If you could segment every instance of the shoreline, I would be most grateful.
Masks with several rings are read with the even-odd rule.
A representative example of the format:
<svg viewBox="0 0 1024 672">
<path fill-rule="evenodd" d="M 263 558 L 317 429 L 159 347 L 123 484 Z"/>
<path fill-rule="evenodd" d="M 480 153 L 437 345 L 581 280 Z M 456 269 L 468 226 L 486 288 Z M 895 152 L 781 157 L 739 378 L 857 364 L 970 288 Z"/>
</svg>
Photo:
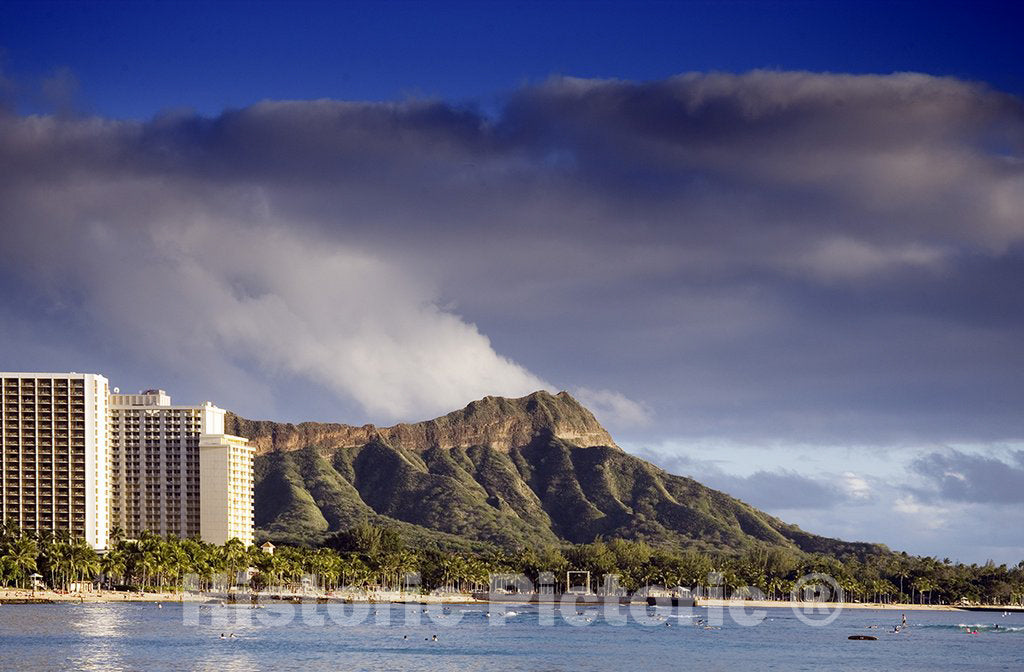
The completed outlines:
<svg viewBox="0 0 1024 672">
<path fill-rule="evenodd" d="M 850 609 L 896 611 L 968 611 L 972 609 L 950 605 L 928 605 L 896 603 L 872 603 L 852 602 L 832 603 L 793 601 L 753 600 L 737 600 L 698 598 L 697 603 L 698 607 L 753 608 L 816 609 L 820 607 Z M 994 611 L 1013 610 L 1014 608 L 984 605 L 974 608 Z"/>
<path fill-rule="evenodd" d="M 12 606 L 24 604 L 42 604 L 73 603 L 86 604 L 138 603 L 163 603 L 229 601 L 224 593 L 186 591 L 168 593 L 112 591 L 104 590 L 68 593 L 45 590 L 9 590 L 0 590 L 0 606 Z M 346 591 L 329 594 L 262 594 L 260 599 L 286 602 L 293 600 L 327 600 L 331 602 L 344 602 L 374 604 L 486 604 L 468 594 L 436 595 L 421 595 L 409 593 L 382 593 L 370 594 Z M 231 601 L 242 604 L 247 603 L 252 595 L 248 592 L 236 592 Z"/>
<path fill-rule="evenodd" d="M 212 593 L 179 592 L 171 593 L 144 593 L 100 590 L 81 593 L 63 593 L 46 590 L 2 590 L 0 594 L 0 605 L 77 603 L 84 604 L 202 602 L 226 599 L 223 595 Z M 902 611 L 997 611 L 1022 612 L 1024 608 L 1019 606 L 979 605 L 964 606 L 849 602 L 835 603 L 801 602 L 764 600 L 740 600 L 697 598 L 695 608 L 791 609 L 816 609 L 820 607 L 865 610 Z M 379 604 L 492 604 L 486 600 L 479 600 L 468 594 L 424 595 L 394 592 L 370 594 L 345 591 L 326 595 L 264 595 L 260 598 L 284 602 L 295 600 L 326 600 L 332 602 Z M 250 593 L 236 593 L 236 603 L 246 603 Z M 511 604 L 507 602 L 495 602 L 495 604 Z"/>
</svg>

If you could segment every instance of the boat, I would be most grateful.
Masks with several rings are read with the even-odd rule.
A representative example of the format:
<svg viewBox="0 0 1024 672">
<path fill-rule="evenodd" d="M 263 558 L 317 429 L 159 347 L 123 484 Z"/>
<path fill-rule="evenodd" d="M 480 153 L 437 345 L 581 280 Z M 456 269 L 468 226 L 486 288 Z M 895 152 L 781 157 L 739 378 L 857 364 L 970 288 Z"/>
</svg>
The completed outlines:
<svg viewBox="0 0 1024 672">
<path fill-rule="evenodd" d="M 876 636 L 868 635 L 851 635 L 847 637 L 849 640 L 872 641 L 877 641 L 878 638 Z"/>
</svg>

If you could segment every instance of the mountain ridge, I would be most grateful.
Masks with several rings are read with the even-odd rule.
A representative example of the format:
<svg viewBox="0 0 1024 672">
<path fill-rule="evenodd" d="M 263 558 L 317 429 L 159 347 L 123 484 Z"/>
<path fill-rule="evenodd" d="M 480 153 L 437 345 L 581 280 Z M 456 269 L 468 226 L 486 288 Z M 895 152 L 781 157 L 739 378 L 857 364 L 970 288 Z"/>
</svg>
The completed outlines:
<svg viewBox="0 0 1024 672">
<path fill-rule="evenodd" d="M 567 393 L 552 394 L 542 391 L 516 399 L 489 396 L 433 420 L 384 428 L 326 423 L 291 424 L 248 420 L 229 413 L 225 431 L 248 438 L 256 448 L 256 524 L 260 534 L 272 540 L 311 543 L 361 522 L 395 525 L 409 536 L 447 546 L 460 543 L 518 547 L 590 542 L 599 537 L 643 540 L 660 547 L 709 551 L 741 551 L 756 546 L 776 546 L 811 553 L 864 555 L 889 552 L 883 545 L 838 540 L 811 534 L 687 477 L 674 475 L 619 448 L 589 410 Z"/>
<path fill-rule="evenodd" d="M 340 423 L 305 422 L 296 424 L 261 420 L 248 420 L 229 412 L 227 416 L 227 431 L 248 438 L 258 454 L 273 450 L 291 450 L 326 440 L 337 447 L 354 447 L 365 444 L 376 438 L 413 447 L 421 451 L 433 446 L 447 448 L 483 445 L 506 450 L 513 445 L 528 443 L 541 429 L 550 429 L 558 438 L 569 439 L 591 445 L 617 446 L 609 433 L 601 426 L 592 413 L 565 391 L 553 395 L 545 391 L 538 391 L 520 398 L 512 399 L 495 396 L 488 396 L 470 403 L 464 408 L 433 419 L 414 423 L 401 423 L 388 427 L 377 427 L 372 424 L 357 426 Z"/>
</svg>

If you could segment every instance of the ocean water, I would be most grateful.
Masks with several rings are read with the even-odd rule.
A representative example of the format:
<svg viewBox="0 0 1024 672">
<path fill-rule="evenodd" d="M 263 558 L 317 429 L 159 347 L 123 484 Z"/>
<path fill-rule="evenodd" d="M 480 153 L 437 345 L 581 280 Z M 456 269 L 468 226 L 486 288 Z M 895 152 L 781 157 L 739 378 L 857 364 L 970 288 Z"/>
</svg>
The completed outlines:
<svg viewBox="0 0 1024 672">
<path fill-rule="evenodd" d="M 213 670 L 220 672 L 259 670 L 419 670 L 435 672 L 626 670 L 838 670 L 859 671 L 1024 670 L 1024 614 L 907 611 L 909 627 L 897 635 L 890 632 L 902 614 L 892 611 L 846 610 L 825 626 L 809 626 L 788 609 L 770 609 L 757 626 L 740 625 L 726 610 L 645 608 L 561 612 L 553 607 L 507 605 L 473 606 L 366 605 L 341 607 L 277 605 L 256 611 L 247 607 L 137 604 L 0 605 L 0 670 Z M 850 634 L 876 635 L 879 641 L 849 641 Z M 716 622 L 721 614 L 721 625 L 706 629 L 697 620 Z"/>
</svg>

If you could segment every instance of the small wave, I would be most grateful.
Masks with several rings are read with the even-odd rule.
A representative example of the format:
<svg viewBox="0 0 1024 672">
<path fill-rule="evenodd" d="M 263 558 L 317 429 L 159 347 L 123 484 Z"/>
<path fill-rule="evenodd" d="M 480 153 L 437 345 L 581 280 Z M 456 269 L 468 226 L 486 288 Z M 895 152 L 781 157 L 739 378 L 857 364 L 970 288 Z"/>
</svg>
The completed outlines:
<svg viewBox="0 0 1024 672">
<path fill-rule="evenodd" d="M 961 623 L 957 624 L 928 624 L 916 627 L 957 631 L 970 631 L 998 633 L 1015 633 L 1024 632 L 1024 626 L 1006 626 L 998 624 L 989 624 L 978 623 L 974 624 Z"/>
</svg>

